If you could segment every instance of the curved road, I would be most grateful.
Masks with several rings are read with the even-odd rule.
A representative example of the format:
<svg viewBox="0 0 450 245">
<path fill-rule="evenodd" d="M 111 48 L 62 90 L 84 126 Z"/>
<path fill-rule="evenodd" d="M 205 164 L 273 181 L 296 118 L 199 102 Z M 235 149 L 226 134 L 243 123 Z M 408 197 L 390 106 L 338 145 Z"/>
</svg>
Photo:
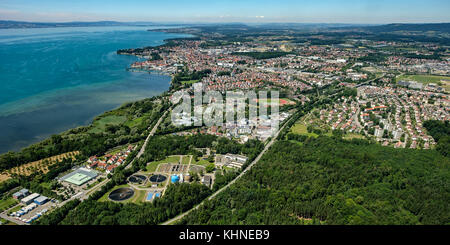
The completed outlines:
<svg viewBox="0 0 450 245">
<path fill-rule="evenodd" d="M 272 138 L 270 142 L 267 144 L 263 150 L 251 164 L 240 174 L 233 180 L 225 186 L 220 189 L 214 193 L 205 200 L 193 208 L 181 214 L 176 217 L 169 220 L 163 223 L 160 224 L 163 225 L 169 225 L 175 222 L 180 220 L 191 212 L 197 209 L 203 205 L 207 199 L 209 201 L 213 199 L 219 194 L 227 189 L 246 174 L 261 158 L 275 142 L 280 132 L 284 129 L 288 122 L 292 120 L 292 116 L 278 131 Z"/>
</svg>

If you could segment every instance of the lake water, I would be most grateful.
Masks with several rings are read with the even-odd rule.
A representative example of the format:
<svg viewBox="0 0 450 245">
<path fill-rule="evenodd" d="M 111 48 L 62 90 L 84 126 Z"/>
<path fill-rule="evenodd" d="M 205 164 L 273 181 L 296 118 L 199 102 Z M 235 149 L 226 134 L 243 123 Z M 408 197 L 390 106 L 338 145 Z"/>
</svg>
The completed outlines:
<svg viewBox="0 0 450 245">
<path fill-rule="evenodd" d="M 170 83 L 170 77 L 156 74 L 129 72 L 125 69 L 139 58 L 131 56 L 117 55 L 116 50 L 121 49 L 161 45 L 164 39 L 186 36 L 185 35 L 149 32 L 147 27 L 84 27 L 80 28 L 11 29 L 0 30 L 0 153 L 21 148 L 42 140 L 53 134 L 75 127 L 89 124 L 95 116 L 119 106 L 124 103 L 154 96 L 168 90 Z"/>
</svg>

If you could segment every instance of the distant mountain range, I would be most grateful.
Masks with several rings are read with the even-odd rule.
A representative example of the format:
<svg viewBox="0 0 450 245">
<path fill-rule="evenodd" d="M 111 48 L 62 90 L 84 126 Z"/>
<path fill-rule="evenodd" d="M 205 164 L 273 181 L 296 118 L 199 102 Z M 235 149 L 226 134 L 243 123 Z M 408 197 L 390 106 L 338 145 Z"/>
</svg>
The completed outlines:
<svg viewBox="0 0 450 245">
<path fill-rule="evenodd" d="M 397 24 L 392 24 L 383 25 L 375 26 L 371 26 L 365 27 L 363 28 L 373 32 L 388 32 L 405 31 L 409 31 L 430 32 L 428 31 L 441 32 L 450 33 L 450 23 L 441 23 L 419 24 Z"/>
<path fill-rule="evenodd" d="M 430 31 L 450 33 L 450 23 L 438 23 L 416 24 L 403 24 L 399 23 L 379 25 L 357 24 L 323 24 L 283 23 L 244 24 L 242 23 L 221 23 L 213 24 L 211 23 L 207 24 L 195 23 L 191 24 L 169 23 L 141 22 L 127 22 L 107 21 L 85 22 L 64 22 L 60 23 L 46 22 L 32 22 L 16 21 L 0 20 L 0 29 L 17 28 L 39 28 L 62 27 L 79 27 L 102 26 L 154 26 L 161 25 L 168 26 L 172 25 L 179 26 L 208 26 L 225 25 L 229 27 L 246 26 L 261 28 L 283 29 L 287 28 L 302 29 L 318 28 L 319 29 L 356 29 L 364 31 L 377 32 L 415 31 L 426 32 Z"/>
<path fill-rule="evenodd" d="M 64 27 L 80 27 L 103 26 L 148 26 L 161 25 L 161 23 L 145 22 L 127 22 L 107 21 L 85 22 L 63 22 L 59 23 L 47 22 L 32 22 L 18 21 L 0 20 L 0 29 L 21 28 L 41 28 Z"/>
</svg>

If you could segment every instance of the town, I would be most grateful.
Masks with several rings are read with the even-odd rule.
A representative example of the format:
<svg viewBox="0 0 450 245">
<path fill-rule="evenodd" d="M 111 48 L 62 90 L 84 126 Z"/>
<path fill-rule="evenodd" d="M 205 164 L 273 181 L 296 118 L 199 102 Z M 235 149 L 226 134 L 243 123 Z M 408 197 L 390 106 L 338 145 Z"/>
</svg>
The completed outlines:
<svg viewBox="0 0 450 245">
<path fill-rule="evenodd" d="M 337 137 L 343 140 L 373 142 L 379 146 L 401 149 L 436 150 L 440 143 L 427 128 L 426 121 L 450 122 L 450 53 L 448 47 L 432 40 L 413 41 L 414 35 L 407 40 L 370 35 L 365 32 L 332 30 L 327 32 L 263 29 L 246 27 L 248 32 L 226 26 L 211 30 L 201 26 L 193 28 L 179 28 L 161 29 L 151 31 L 185 34 L 189 37 L 166 40 L 161 46 L 118 50 L 117 55 L 132 55 L 141 59 L 129 65 L 128 71 L 171 75 L 172 79 L 170 89 L 161 95 L 141 101 L 127 103 L 94 119 L 91 125 L 67 131 L 59 136 L 54 136 L 39 147 L 62 155 L 57 159 L 46 159 L 39 162 L 29 161 L 27 168 L 13 167 L 0 173 L 0 181 L 8 184 L 0 202 L 2 223 L 25 225 L 30 224 L 73 224 L 73 213 L 117 207 L 124 212 L 149 208 L 148 217 L 136 215 L 136 224 L 174 224 L 196 205 L 228 188 L 257 163 L 276 141 L 283 140 L 302 146 L 306 138 Z M 180 101 L 174 99 L 176 91 L 189 94 L 188 100 L 192 100 L 197 87 L 201 87 L 201 96 L 213 90 L 224 96 L 230 91 L 277 91 L 279 98 L 257 98 L 244 109 L 246 117 L 250 110 L 270 110 L 274 104 L 279 107 L 279 114 L 260 114 L 214 126 L 194 125 L 203 119 L 192 113 L 174 111 Z M 203 101 L 199 107 L 203 112 L 210 101 Z M 51 213 L 65 213 L 59 218 L 54 218 Z M 310 218 L 298 217 L 303 222 L 313 222 Z M 79 223 L 86 222 L 78 214 Z M 271 186 L 261 187 L 257 188 L 270 190 Z M 279 127 L 271 127 L 275 122 Z"/>
</svg>

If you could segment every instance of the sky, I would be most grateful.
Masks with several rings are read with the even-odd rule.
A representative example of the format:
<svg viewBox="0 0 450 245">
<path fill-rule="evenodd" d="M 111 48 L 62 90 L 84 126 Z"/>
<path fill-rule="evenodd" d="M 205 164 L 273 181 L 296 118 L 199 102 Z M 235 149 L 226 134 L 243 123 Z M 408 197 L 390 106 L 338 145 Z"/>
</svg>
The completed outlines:
<svg viewBox="0 0 450 245">
<path fill-rule="evenodd" d="M 124 21 L 143 21 L 189 23 L 233 22 L 256 23 L 281 22 L 312 23 L 351 23 L 372 24 L 395 23 L 417 23 L 450 22 L 450 0 L 444 0 L 223 0 L 219 1 L 213 0 L 107 0 L 0 0 L 0 20 L 34 21 L 39 22 L 97 21 L 101 20 Z"/>
</svg>

